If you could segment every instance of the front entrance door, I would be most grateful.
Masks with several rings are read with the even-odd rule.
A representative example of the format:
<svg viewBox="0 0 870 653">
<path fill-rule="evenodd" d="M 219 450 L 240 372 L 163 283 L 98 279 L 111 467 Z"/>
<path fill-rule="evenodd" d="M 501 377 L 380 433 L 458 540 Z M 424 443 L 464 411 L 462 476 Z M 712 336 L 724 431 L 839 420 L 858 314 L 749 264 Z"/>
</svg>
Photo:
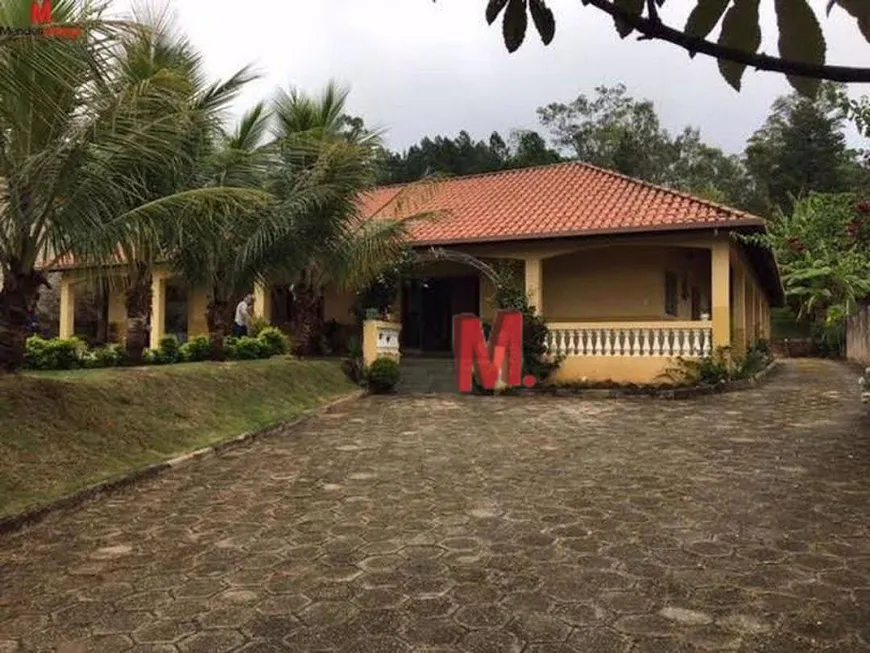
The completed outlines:
<svg viewBox="0 0 870 653">
<path fill-rule="evenodd" d="M 478 314 L 479 300 L 479 282 L 477 277 L 444 277 L 446 278 L 408 279 L 403 287 L 402 300 L 402 330 L 401 334 L 403 353 L 407 354 L 420 353 L 448 353 L 452 347 L 452 319 L 454 315 L 462 313 Z"/>
</svg>

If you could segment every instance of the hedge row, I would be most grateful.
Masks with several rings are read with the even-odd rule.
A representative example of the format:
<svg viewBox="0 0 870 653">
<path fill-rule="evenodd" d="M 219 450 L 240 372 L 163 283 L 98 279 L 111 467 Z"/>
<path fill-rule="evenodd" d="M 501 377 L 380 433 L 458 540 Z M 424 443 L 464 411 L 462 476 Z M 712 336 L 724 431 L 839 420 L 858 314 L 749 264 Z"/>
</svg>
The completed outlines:
<svg viewBox="0 0 870 653">
<path fill-rule="evenodd" d="M 101 368 L 119 366 L 128 362 L 123 346 L 115 344 L 90 350 L 83 341 L 77 338 L 66 338 L 44 339 L 38 336 L 32 336 L 27 340 L 25 364 L 28 369 L 41 370 L 66 370 L 80 368 Z M 224 339 L 223 357 L 230 360 L 262 359 L 290 352 L 290 342 L 287 336 L 276 327 L 267 327 L 262 329 L 256 337 L 245 336 L 240 338 L 230 336 Z M 202 361 L 213 359 L 211 342 L 207 336 L 195 336 L 182 345 L 174 335 L 169 335 L 160 340 L 158 349 L 145 351 L 142 363 L 158 365 Z"/>
</svg>

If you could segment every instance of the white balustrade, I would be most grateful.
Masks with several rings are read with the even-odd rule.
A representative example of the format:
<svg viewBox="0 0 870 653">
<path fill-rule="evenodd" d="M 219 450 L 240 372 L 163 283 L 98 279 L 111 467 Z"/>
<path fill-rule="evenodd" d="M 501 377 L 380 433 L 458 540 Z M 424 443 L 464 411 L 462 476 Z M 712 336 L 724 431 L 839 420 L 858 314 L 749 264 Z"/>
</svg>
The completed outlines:
<svg viewBox="0 0 870 653">
<path fill-rule="evenodd" d="M 400 331 L 398 328 L 385 326 L 378 326 L 377 331 L 377 336 L 376 349 L 378 354 L 399 354 L 399 339 Z"/>
<path fill-rule="evenodd" d="M 708 321 L 687 322 L 633 323 L 552 323 L 548 325 L 550 331 L 547 345 L 548 353 L 567 357 L 584 356 L 695 358 L 707 356 L 712 352 L 712 324 Z"/>
</svg>

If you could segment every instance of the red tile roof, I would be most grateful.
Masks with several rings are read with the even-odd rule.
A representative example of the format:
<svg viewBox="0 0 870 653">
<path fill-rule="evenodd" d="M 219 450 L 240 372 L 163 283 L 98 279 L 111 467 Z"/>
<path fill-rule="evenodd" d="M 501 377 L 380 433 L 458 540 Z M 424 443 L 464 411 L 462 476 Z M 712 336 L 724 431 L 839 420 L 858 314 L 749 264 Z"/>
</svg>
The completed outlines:
<svg viewBox="0 0 870 653">
<path fill-rule="evenodd" d="M 762 219 L 722 205 L 580 162 L 570 162 L 552 165 L 376 188 L 363 196 L 361 214 L 367 218 L 402 218 L 432 212 L 432 219 L 418 221 L 411 229 L 413 244 L 423 245 L 512 240 L 702 228 L 762 226 Z M 68 255 L 48 265 L 52 270 L 76 267 L 76 262 Z"/>
<path fill-rule="evenodd" d="M 431 184 L 401 185 L 377 188 L 365 196 L 362 212 L 367 217 L 402 218 L 422 212 L 440 212 L 434 219 L 419 222 L 410 229 L 415 244 L 443 244 L 478 241 L 491 241 L 590 235 L 619 232 L 640 232 L 721 227 L 759 226 L 765 224 L 760 218 L 705 200 L 580 162 L 570 162 L 553 165 L 446 179 Z"/>
</svg>

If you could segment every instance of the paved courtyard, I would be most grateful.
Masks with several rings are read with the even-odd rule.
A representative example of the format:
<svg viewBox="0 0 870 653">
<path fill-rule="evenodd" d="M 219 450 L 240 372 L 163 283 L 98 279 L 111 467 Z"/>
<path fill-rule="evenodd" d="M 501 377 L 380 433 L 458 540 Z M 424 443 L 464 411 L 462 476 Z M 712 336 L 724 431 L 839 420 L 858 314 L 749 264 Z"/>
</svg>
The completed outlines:
<svg viewBox="0 0 870 653">
<path fill-rule="evenodd" d="M 296 430 L 191 465 L 0 539 L 0 651 L 264 652 L 333 650 L 355 652 L 429 651 L 620 652 L 718 651 L 777 652 L 870 651 L 870 411 L 860 405 L 856 373 L 829 361 L 791 361 L 761 390 L 688 401 L 587 401 L 563 398 L 385 398 L 348 403 Z"/>
</svg>

